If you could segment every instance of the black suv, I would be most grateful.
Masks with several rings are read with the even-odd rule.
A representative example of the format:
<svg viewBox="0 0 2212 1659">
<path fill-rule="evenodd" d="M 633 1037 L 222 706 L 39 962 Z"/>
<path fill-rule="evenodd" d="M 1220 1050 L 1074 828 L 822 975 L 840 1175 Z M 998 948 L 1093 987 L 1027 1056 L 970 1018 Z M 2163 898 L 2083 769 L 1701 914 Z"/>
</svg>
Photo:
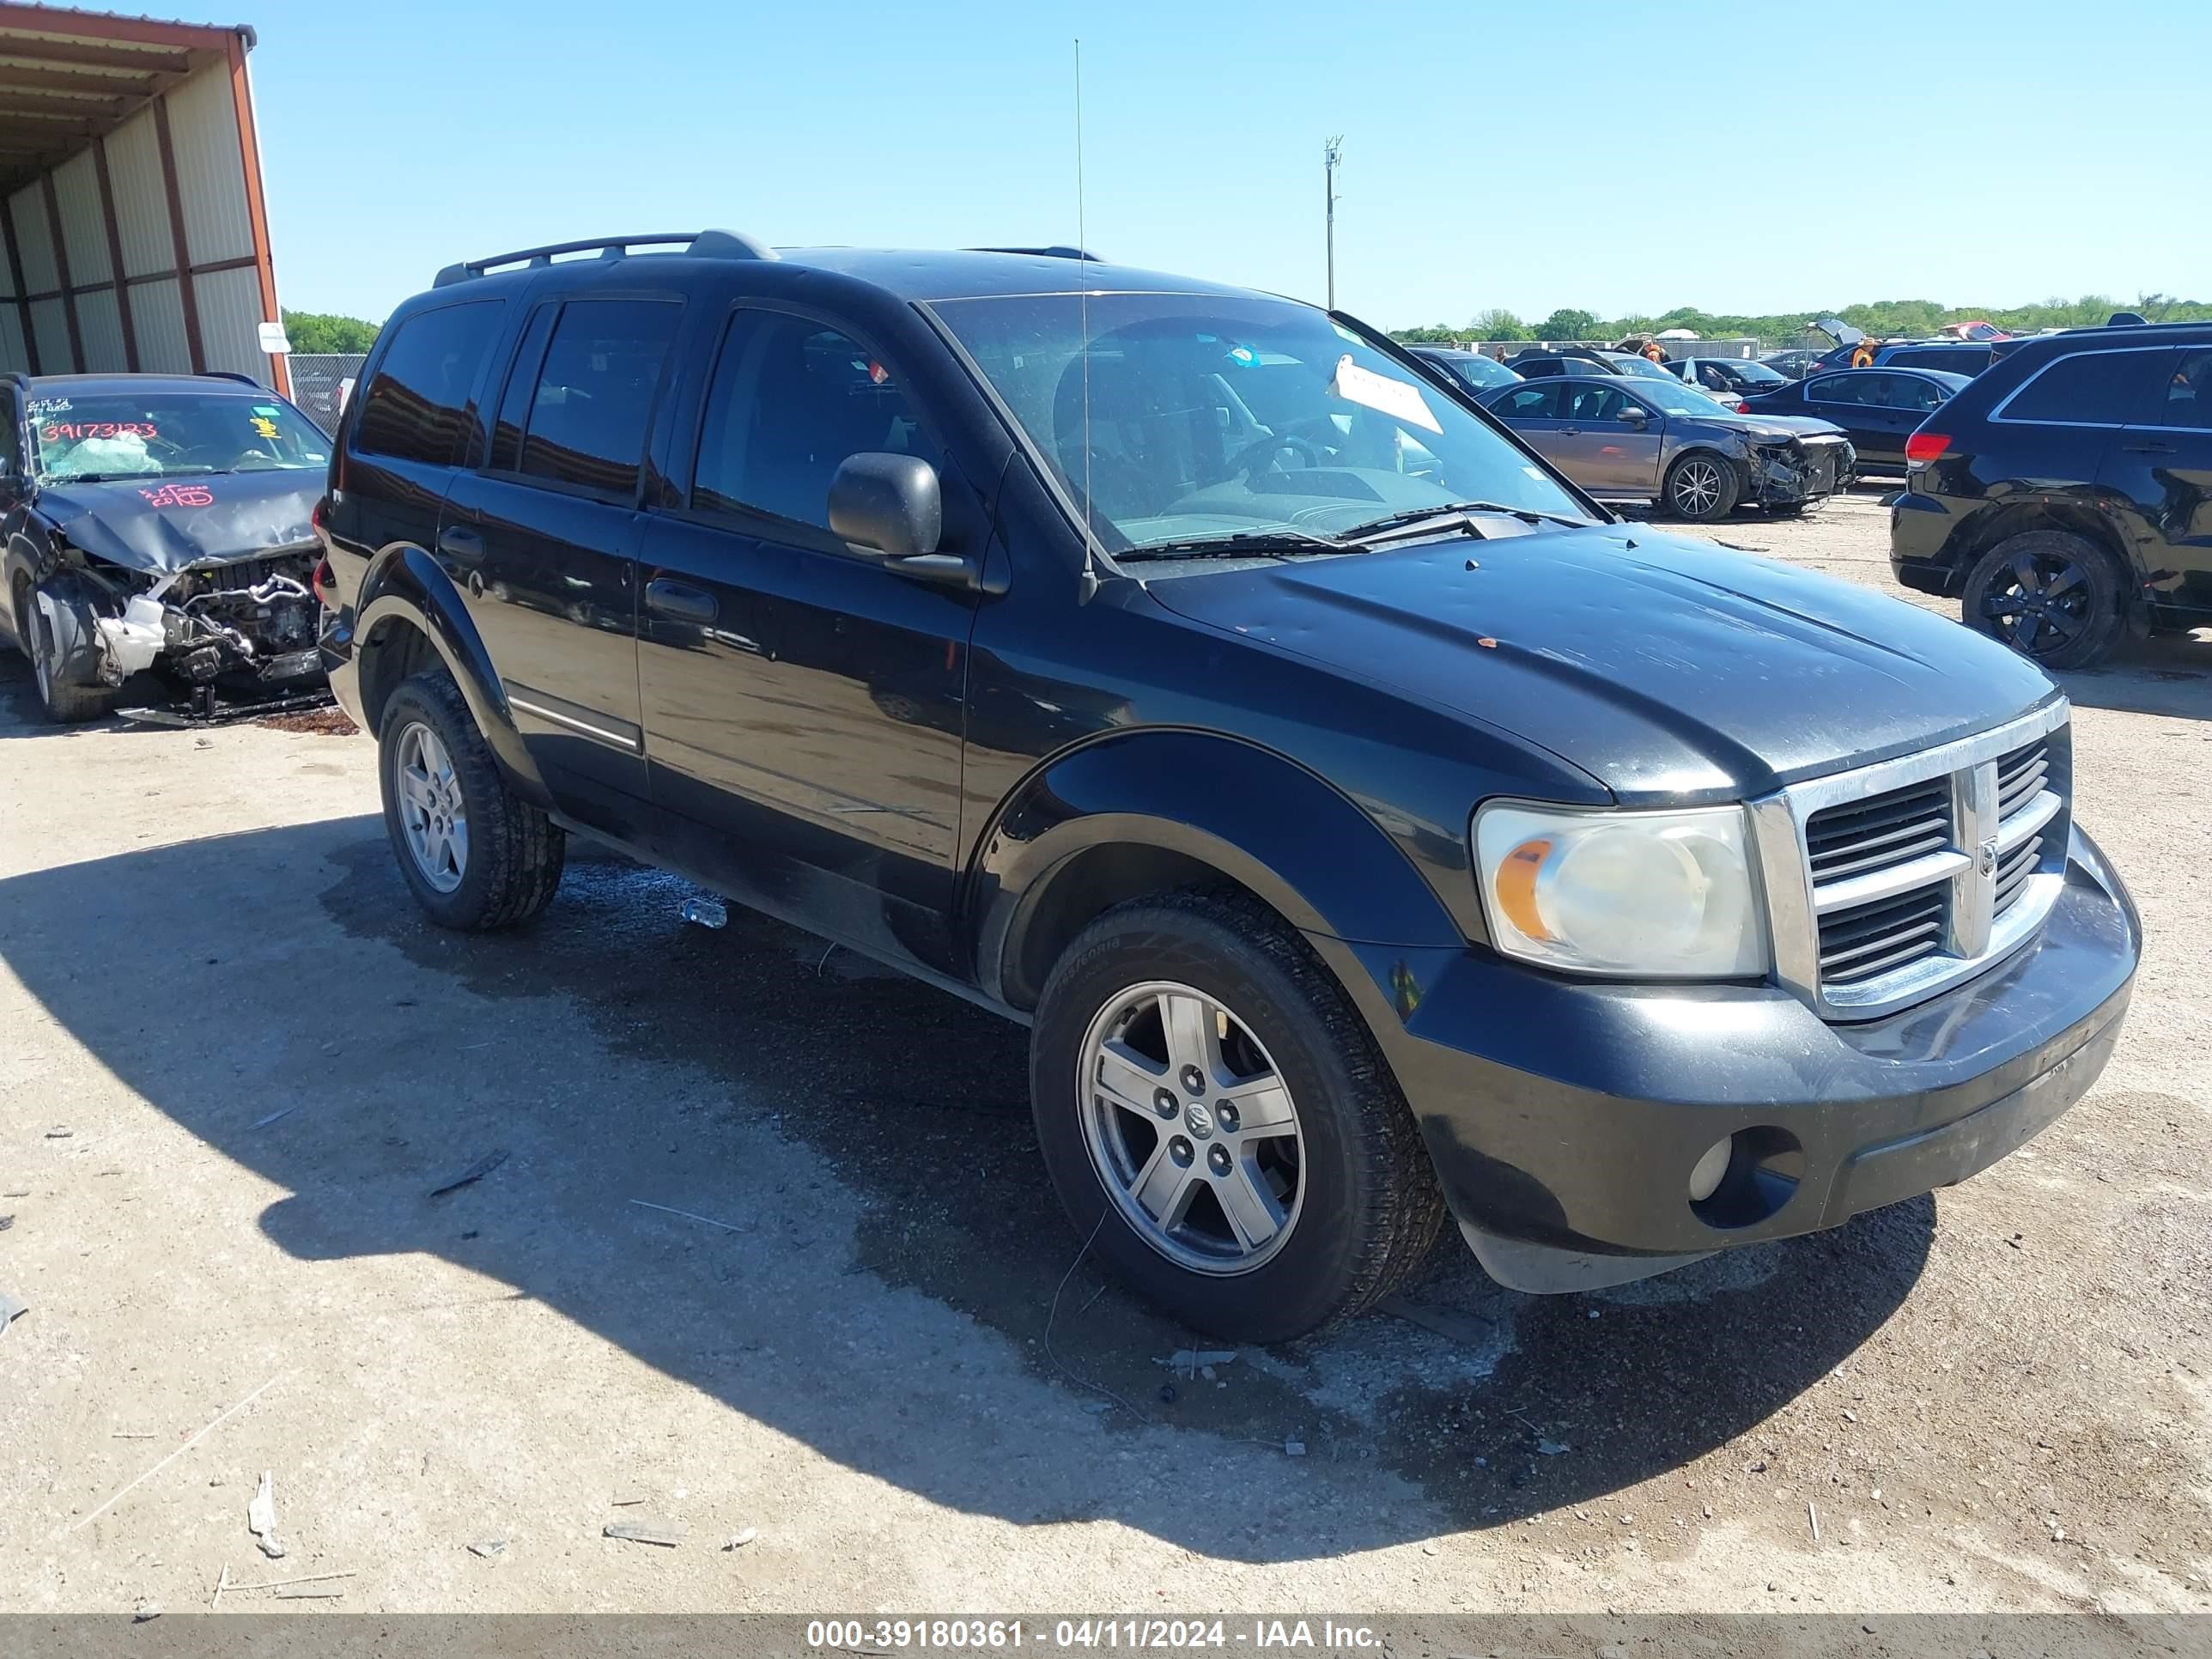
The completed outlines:
<svg viewBox="0 0 2212 1659">
<path fill-rule="evenodd" d="M 2120 882 L 2071 820 L 2068 704 L 2032 664 L 1881 594 L 1613 520 L 1435 374 L 1354 319 L 1285 300 L 1052 252 L 785 251 L 710 232 L 663 253 L 647 240 L 572 245 L 452 268 L 392 317 L 344 416 L 325 510 L 327 659 L 343 703 L 379 740 L 386 821 L 400 871 L 432 918 L 462 929 L 520 922 L 554 896 L 568 832 L 607 842 L 1030 1024 L 1035 1119 L 1045 1162 L 1083 1241 L 1189 1324 L 1243 1340 L 1280 1339 L 1372 1302 L 1407 1272 L 1450 1214 L 1490 1273 L 1522 1289 L 1566 1290 L 1641 1278 L 1720 1249 L 1809 1231 L 1975 1172 L 2055 1118 L 2091 1084 L 2115 1042 L 2137 959 L 2139 928 Z"/>
<path fill-rule="evenodd" d="M 2131 623 L 2181 629 L 2212 623 L 2212 324 L 2075 331 L 2023 342 L 1933 414 L 1907 442 L 1908 487 L 1891 509 L 1892 566 L 1904 585 L 1962 599 L 1962 619 L 2055 669 L 2082 668 L 2106 659 Z"/>
</svg>

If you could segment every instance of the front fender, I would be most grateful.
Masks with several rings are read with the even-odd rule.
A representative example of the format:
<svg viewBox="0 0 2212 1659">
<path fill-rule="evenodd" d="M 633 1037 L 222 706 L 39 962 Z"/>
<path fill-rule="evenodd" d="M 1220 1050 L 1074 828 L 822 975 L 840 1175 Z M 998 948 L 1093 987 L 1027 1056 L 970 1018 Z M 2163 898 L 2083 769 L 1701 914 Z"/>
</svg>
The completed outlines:
<svg viewBox="0 0 2212 1659">
<path fill-rule="evenodd" d="M 380 656 L 399 644 L 402 628 L 412 628 L 427 638 L 462 692 L 471 715 L 513 788 L 538 805 L 550 806 L 551 798 L 519 732 L 505 696 L 503 685 L 458 589 L 433 557 L 419 547 L 406 545 L 388 550 L 379 556 L 363 577 L 356 603 L 354 639 L 362 702 L 374 717 L 398 679 L 379 671 Z"/>
<path fill-rule="evenodd" d="M 1042 765 L 1012 793 L 981 841 L 969 884 L 980 979 L 995 994 L 1018 999 L 1038 988 L 1024 981 L 1025 945 L 1048 911 L 1045 899 L 1079 854 L 1106 845 L 1157 849 L 1205 866 L 1249 890 L 1302 932 L 1397 946 L 1464 948 L 1467 938 L 1404 852 L 1369 815 L 1316 775 L 1277 754 L 1239 739 L 1184 730 L 1153 729 L 1099 738 Z"/>
</svg>

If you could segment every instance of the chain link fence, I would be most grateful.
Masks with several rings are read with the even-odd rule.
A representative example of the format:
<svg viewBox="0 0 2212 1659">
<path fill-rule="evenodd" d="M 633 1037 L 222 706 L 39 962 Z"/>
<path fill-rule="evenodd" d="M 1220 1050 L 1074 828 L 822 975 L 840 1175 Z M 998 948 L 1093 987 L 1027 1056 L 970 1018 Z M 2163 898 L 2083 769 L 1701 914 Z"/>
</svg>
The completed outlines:
<svg viewBox="0 0 2212 1659">
<path fill-rule="evenodd" d="M 294 402 L 328 433 L 334 434 L 342 405 L 341 390 L 346 382 L 357 377 L 366 360 L 366 354 L 293 354 L 288 357 Z"/>
</svg>

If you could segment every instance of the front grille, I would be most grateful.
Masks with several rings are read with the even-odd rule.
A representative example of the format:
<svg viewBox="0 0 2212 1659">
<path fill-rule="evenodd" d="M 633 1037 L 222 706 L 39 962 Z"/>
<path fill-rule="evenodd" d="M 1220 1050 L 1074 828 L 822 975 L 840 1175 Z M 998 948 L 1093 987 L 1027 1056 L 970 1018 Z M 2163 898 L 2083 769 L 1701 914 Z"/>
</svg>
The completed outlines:
<svg viewBox="0 0 2212 1659">
<path fill-rule="evenodd" d="M 1775 799 L 1778 840 L 1761 843 L 1782 857 L 1793 848 L 1802 860 L 1803 885 L 1777 885 L 1777 975 L 1832 1018 L 1869 1018 L 1907 1005 L 1978 969 L 2024 942 L 2057 896 L 2067 842 L 2070 744 L 2063 706 L 1924 754 L 1792 787 Z"/>
<path fill-rule="evenodd" d="M 1950 842 L 1952 818 L 1951 789 L 1948 779 L 1940 779 L 1892 791 L 1862 802 L 1816 812 L 1806 826 L 1807 847 L 1814 882 L 1822 884 L 1892 866 L 1943 848 Z"/>
</svg>

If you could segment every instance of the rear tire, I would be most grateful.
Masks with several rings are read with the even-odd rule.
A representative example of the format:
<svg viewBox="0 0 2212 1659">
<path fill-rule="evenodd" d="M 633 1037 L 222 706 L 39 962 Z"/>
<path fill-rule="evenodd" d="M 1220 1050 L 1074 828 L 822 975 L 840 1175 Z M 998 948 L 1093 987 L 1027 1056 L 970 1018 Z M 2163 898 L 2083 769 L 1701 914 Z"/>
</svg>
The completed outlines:
<svg viewBox="0 0 2212 1659">
<path fill-rule="evenodd" d="M 15 612 L 24 649 L 30 660 L 40 703 L 49 720 L 58 724 L 76 724 L 103 718 L 113 709 L 117 694 L 113 689 L 101 686 L 88 687 L 62 680 L 58 665 L 64 653 L 34 585 L 26 580 L 17 586 Z"/>
<path fill-rule="evenodd" d="M 1233 1341 L 1286 1340 L 1371 1305 L 1397 1285 L 1433 1243 L 1445 1209 L 1418 1126 L 1358 1012 L 1303 940 L 1258 903 L 1238 895 L 1174 894 L 1129 902 L 1097 919 L 1072 942 L 1052 972 L 1036 1014 L 1031 1056 L 1034 1115 L 1047 1168 L 1079 1236 L 1128 1285 L 1182 1323 Z M 1170 1006 L 1206 1014 L 1169 1034 Z M 1125 1109 L 1100 1085 L 1118 1077 L 1120 1097 L 1145 1096 Z M 1201 1079 L 1182 1066 L 1188 1048 L 1214 1075 Z M 1168 1225 L 1137 1199 L 1154 1194 Z"/>
<path fill-rule="evenodd" d="M 471 932 L 493 931 L 519 924 L 544 908 L 558 888 L 565 862 L 565 834 L 541 811 L 510 791 L 455 682 L 442 668 L 416 675 L 398 686 L 385 707 L 380 727 L 379 769 L 386 828 L 403 876 L 423 910 L 441 926 Z"/>
<path fill-rule="evenodd" d="M 2108 658 L 2128 630 L 2130 611 L 2120 565 L 2106 550 L 2081 535 L 2043 529 L 2014 535 L 1988 549 L 1972 566 L 1961 595 L 1961 619 L 1966 625 L 1996 639 L 2047 669 L 2063 671 L 2094 666 Z"/>
<path fill-rule="evenodd" d="M 1711 452 L 1692 452 L 1679 458 L 1668 470 L 1662 493 L 1668 511 L 1686 520 L 1702 523 L 1723 520 L 1735 508 L 1740 492 L 1740 482 L 1734 465 L 1723 457 Z"/>
</svg>

